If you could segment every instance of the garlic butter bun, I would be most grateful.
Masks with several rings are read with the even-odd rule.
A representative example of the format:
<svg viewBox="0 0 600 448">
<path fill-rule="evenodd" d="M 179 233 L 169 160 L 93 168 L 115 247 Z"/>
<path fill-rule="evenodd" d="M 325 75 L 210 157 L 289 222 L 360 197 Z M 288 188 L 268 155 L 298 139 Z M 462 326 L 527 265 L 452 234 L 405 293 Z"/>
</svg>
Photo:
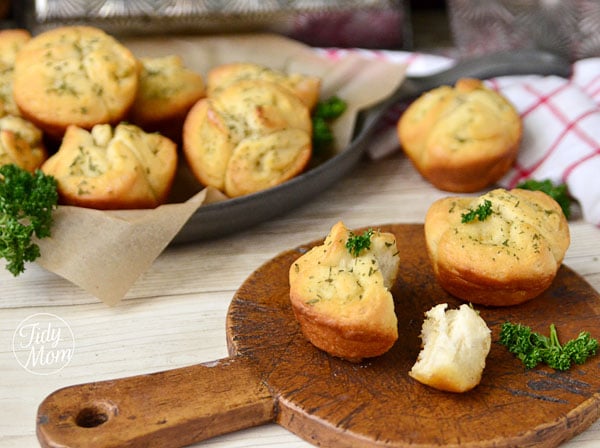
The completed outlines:
<svg viewBox="0 0 600 448">
<path fill-rule="evenodd" d="M 164 134 L 170 135 L 171 128 L 178 124 L 178 129 L 172 131 L 181 134 L 181 127 L 186 115 L 193 105 L 201 98 L 205 96 L 205 87 L 203 77 L 185 66 L 183 59 L 177 55 L 152 58 L 139 58 L 142 65 L 137 95 L 130 112 L 130 122 L 139 126 L 148 131 L 159 131 Z"/>
<path fill-rule="evenodd" d="M 304 335 L 312 344 L 331 355 L 353 361 L 381 355 L 390 349 L 398 337 L 397 320 L 394 309 L 394 301 L 389 289 L 394 283 L 398 273 L 400 260 L 394 234 L 374 231 L 370 239 L 371 245 L 357 255 L 351 254 L 345 244 L 353 234 L 341 221 L 331 229 L 323 244 L 313 248 L 294 262 L 289 271 L 291 305 Z"/>
<path fill-rule="evenodd" d="M 20 50 L 31 38 L 29 31 L 22 29 L 8 29 L 0 31 L 0 116 L 11 115 L 19 115 L 20 112 L 14 100 L 13 93 L 13 88 L 14 66 L 17 54 Z"/>
<path fill-rule="evenodd" d="M 167 138 L 156 133 L 147 134 L 137 126 L 126 124 L 120 124 L 113 129 L 109 124 L 95 125 L 90 131 L 74 126 L 68 127 L 59 150 L 43 164 L 42 171 L 56 178 L 60 200 L 64 204 L 100 209 L 128 209 L 153 208 L 161 204 L 166 200 L 176 173 L 177 161 L 177 149 L 175 144 Z"/>
<path fill-rule="evenodd" d="M 257 80 L 245 80 L 234 83 L 213 95 L 198 101 L 187 115 L 183 130 L 183 150 L 191 170 L 200 183 L 220 190 L 230 197 L 242 196 L 275 186 L 301 173 L 309 162 L 312 152 L 312 124 L 309 110 L 299 98 L 284 88 L 274 83 Z"/>
<path fill-rule="evenodd" d="M 399 119 L 397 128 L 398 138 L 405 153 L 422 176 L 439 189 L 452 192 L 475 192 L 491 185 L 502 177 L 510 168 L 516 158 L 522 137 L 522 120 L 512 104 L 502 95 L 488 88 L 480 80 L 465 78 L 459 80 L 454 87 L 442 86 L 425 93 L 412 103 Z"/>
<path fill-rule="evenodd" d="M 208 95 L 211 96 L 230 85 L 239 81 L 252 79 L 273 82 L 289 90 L 298 96 L 311 111 L 314 108 L 318 101 L 320 94 L 321 80 L 319 77 L 297 73 L 286 73 L 263 66 L 259 64 L 247 63 L 239 62 L 219 65 L 210 70 L 207 75 L 207 85 Z"/>
<path fill-rule="evenodd" d="M 13 92 L 15 101 L 22 115 L 53 137 L 61 137 L 70 124 L 90 130 L 96 124 L 106 123 L 115 124 L 125 118 L 136 96 L 140 64 L 131 52 L 114 38 L 98 28 L 86 26 L 64 26 L 44 32 L 32 38 L 20 49 L 15 60 Z"/>
<path fill-rule="evenodd" d="M 449 309 L 446 302 L 435 306 L 426 312 L 421 332 L 422 348 L 415 363 L 409 372 L 409 376 L 422 383 L 440 390 L 452 392 L 465 392 L 474 388 L 480 383 L 486 363 L 486 359 L 491 347 L 491 332 L 486 323 L 473 308 L 466 304 L 462 304 L 458 309 Z"/>
<path fill-rule="evenodd" d="M 41 130 L 31 123 L 19 116 L 8 115 L 0 118 L 0 165 L 15 164 L 28 171 L 32 172 L 41 166 L 47 157 L 47 152 L 43 142 L 43 135 Z"/>
<path fill-rule="evenodd" d="M 479 197 L 451 197 L 440 199 L 432 204 L 425 217 L 425 237 L 428 253 L 438 282 L 449 293 L 466 301 L 491 306 L 506 306 L 519 304 L 538 296 L 550 286 L 555 277 L 570 243 L 570 235 L 567 221 L 559 205 L 548 195 L 540 191 L 495 189 Z M 463 216 L 487 206 L 490 214 L 482 220 L 476 217 L 468 222 L 463 222 Z"/>
</svg>

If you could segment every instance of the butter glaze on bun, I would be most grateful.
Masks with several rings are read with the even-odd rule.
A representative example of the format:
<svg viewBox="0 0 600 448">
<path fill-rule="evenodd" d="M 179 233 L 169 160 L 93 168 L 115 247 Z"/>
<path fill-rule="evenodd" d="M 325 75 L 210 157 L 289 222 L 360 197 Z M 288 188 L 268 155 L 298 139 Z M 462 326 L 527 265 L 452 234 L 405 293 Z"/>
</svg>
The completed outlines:
<svg viewBox="0 0 600 448">
<path fill-rule="evenodd" d="M 312 152 L 312 125 L 309 110 L 299 98 L 288 90 L 274 83 L 260 80 L 244 80 L 232 84 L 215 94 L 197 102 L 186 117 L 183 132 L 183 150 L 191 170 L 200 183 L 220 190 L 230 197 L 242 196 L 278 185 L 302 172 L 310 160 Z"/>
<path fill-rule="evenodd" d="M 42 139 L 42 131 L 28 121 L 18 116 L 8 115 L 0 118 L 0 165 L 15 164 L 28 171 L 32 172 L 41 166 L 47 157 L 47 152 Z"/>
<path fill-rule="evenodd" d="M 95 124 L 109 123 L 115 125 L 125 118 L 136 96 L 140 64 L 131 52 L 114 38 L 97 28 L 86 26 L 64 26 L 44 32 L 32 38 L 20 49 L 15 60 L 13 92 L 15 101 L 22 115 L 51 136 L 60 138 L 70 124 L 90 130 Z"/>
<path fill-rule="evenodd" d="M 43 164 L 42 171 L 56 177 L 61 203 L 65 204 L 98 209 L 130 209 L 153 208 L 165 202 L 175 176 L 177 164 L 177 149 L 175 144 L 167 138 L 156 133 L 147 134 L 137 126 L 122 123 L 113 129 L 109 124 L 94 126 L 91 131 L 72 126 L 68 128 L 59 150 Z"/>
<path fill-rule="evenodd" d="M 259 64 L 247 63 L 239 62 L 219 65 L 210 70 L 207 76 L 207 86 L 209 97 L 230 85 L 243 80 L 260 80 L 275 83 L 287 89 L 299 97 L 309 109 L 313 109 L 317 103 L 320 95 L 321 79 L 315 76 L 308 75 L 297 73 L 286 73 L 263 66 Z"/>
<path fill-rule="evenodd" d="M 14 66 L 17 55 L 20 50 L 31 38 L 29 31 L 22 29 L 8 29 L 0 31 L 0 116 L 9 115 L 20 115 L 20 112 L 14 100 L 13 93 L 13 88 Z"/>
<path fill-rule="evenodd" d="M 426 214 L 425 223 L 425 238 L 428 252 L 437 280 L 442 287 L 453 295 L 469 302 L 493 306 L 506 306 L 519 304 L 538 296 L 550 286 L 555 277 L 570 243 L 570 235 L 567 221 L 559 205 L 548 195 L 540 191 L 495 189 L 479 197 L 448 197 L 434 202 Z M 481 221 L 476 218 L 469 222 L 463 222 L 462 216 L 485 204 L 486 199 L 491 205 L 491 214 Z"/>
<path fill-rule="evenodd" d="M 397 320 L 394 309 L 394 300 L 389 290 L 397 277 L 400 262 L 394 234 L 375 231 L 372 235 L 370 249 L 364 249 L 355 257 L 345 246 L 352 232 L 340 221 L 333 227 L 322 245 L 313 248 L 294 262 L 289 270 L 290 296 L 293 311 L 304 335 L 312 344 L 331 355 L 353 361 L 381 355 L 391 348 L 398 337 Z"/>
<path fill-rule="evenodd" d="M 455 86 L 441 86 L 424 94 L 412 103 L 399 119 L 397 129 L 399 141 L 405 153 L 422 176 L 439 189 L 454 192 L 475 192 L 493 184 L 507 172 L 516 158 L 522 137 L 522 123 L 519 115 L 511 103 L 500 94 L 488 88 L 479 80 L 466 78 L 458 81 Z"/>
<path fill-rule="evenodd" d="M 158 131 L 173 138 L 181 136 L 182 126 L 185 117 L 193 105 L 201 98 L 205 96 L 205 90 L 204 81 L 201 75 L 186 67 L 182 58 L 176 54 L 164 57 L 150 58 L 139 58 L 142 66 L 137 94 L 129 115 L 129 121 L 148 131 Z"/>
</svg>

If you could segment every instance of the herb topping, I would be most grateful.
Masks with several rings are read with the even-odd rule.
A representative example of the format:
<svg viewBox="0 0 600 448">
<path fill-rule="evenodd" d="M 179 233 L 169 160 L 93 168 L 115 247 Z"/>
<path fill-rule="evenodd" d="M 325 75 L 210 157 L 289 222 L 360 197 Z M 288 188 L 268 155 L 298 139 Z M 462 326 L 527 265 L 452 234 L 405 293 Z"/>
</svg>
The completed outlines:
<svg viewBox="0 0 600 448">
<path fill-rule="evenodd" d="M 352 255 L 358 256 L 363 249 L 369 250 L 371 243 L 371 237 L 374 232 L 372 229 L 369 229 L 361 235 L 356 235 L 351 231 L 345 246 Z"/>
<path fill-rule="evenodd" d="M 460 216 L 462 217 L 461 222 L 466 223 L 474 221 L 476 218 L 480 221 L 484 221 L 486 218 L 492 214 L 492 205 L 491 201 L 486 199 L 483 204 L 481 204 L 475 209 L 469 209 L 468 213 L 464 213 Z"/>
</svg>

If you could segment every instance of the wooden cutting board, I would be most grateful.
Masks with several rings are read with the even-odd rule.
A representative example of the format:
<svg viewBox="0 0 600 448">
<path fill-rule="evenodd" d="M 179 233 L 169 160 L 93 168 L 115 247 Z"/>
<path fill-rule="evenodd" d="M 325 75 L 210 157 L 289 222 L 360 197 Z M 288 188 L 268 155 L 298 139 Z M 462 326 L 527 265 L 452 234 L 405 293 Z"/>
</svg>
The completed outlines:
<svg viewBox="0 0 600 448">
<path fill-rule="evenodd" d="M 379 229 L 396 233 L 401 259 L 401 273 L 393 288 L 399 325 L 399 341 L 383 356 L 355 364 L 333 358 L 315 348 L 302 336 L 288 301 L 288 268 L 313 243 L 284 252 L 256 270 L 235 293 L 227 317 L 229 358 L 159 373 L 73 386 L 56 391 L 43 401 L 38 409 L 37 434 L 43 447 L 180 447 L 220 434 L 274 421 L 315 445 L 335 447 L 502 447 L 527 446 L 554 447 L 587 428 L 600 416 L 600 355 L 565 373 L 543 367 L 528 370 L 498 342 L 499 328 L 505 320 L 523 323 L 547 335 L 550 323 L 556 324 L 561 339 L 566 341 L 585 329 L 600 339 L 600 296 L 586 281 L 564 265 L 550 289 L 541 296 L 525 304 L 506 308 L 477 307 L 492 331 L 492 346 L 480 386 L 464 394 L 443 393 L 418 383 L 407 375 L 417 357 L 424 312 L 442 301 L 455 306 L 461 303 L 444 292 L 436 283 L 426 254 L 422 225 L 383 225 Z"/>
</svg>

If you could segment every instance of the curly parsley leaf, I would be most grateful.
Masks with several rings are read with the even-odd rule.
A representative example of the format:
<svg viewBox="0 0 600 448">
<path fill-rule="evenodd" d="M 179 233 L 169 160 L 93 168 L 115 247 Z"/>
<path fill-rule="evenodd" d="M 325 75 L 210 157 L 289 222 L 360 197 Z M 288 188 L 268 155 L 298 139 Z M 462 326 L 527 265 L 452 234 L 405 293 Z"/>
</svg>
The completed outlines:
<svg viewBox="0 0 600 448">
<path fill-rule="evenodd" d="M 369 229 L 361 235 L 356 235 L 351 231 L 345 246 L 352 255 L 358 256 L 362 250 L 369 250 L 371 243 L 371 238 L 374 232 L 372 229 Z"/>
<path fill-rule="evenodd" d="M 466 223 L 471 222 L 478 218 L 479 221 L 483 221 L 492 214 L 492 205 L 491 201 L 487 199 L 475 209 L 471 209 L 466 213 L 461 214 L 461 222 Z"/>
<path fill-rule="evenodd" d="M 39 246 L 32 241 L 32 237 L 43 238 L 50 236 L 52 223 L 52 213 L 57 204 L 58 198 L 56 180 L 51 176 L 45 174 L 40 170 L 31 173 L 13 164 L 0 166 L 0 258 L 7 260 L 6 269 L 16 277 L 24 271 L 26 262 L 32 262 L 40 256 Z"/>
</svg>

